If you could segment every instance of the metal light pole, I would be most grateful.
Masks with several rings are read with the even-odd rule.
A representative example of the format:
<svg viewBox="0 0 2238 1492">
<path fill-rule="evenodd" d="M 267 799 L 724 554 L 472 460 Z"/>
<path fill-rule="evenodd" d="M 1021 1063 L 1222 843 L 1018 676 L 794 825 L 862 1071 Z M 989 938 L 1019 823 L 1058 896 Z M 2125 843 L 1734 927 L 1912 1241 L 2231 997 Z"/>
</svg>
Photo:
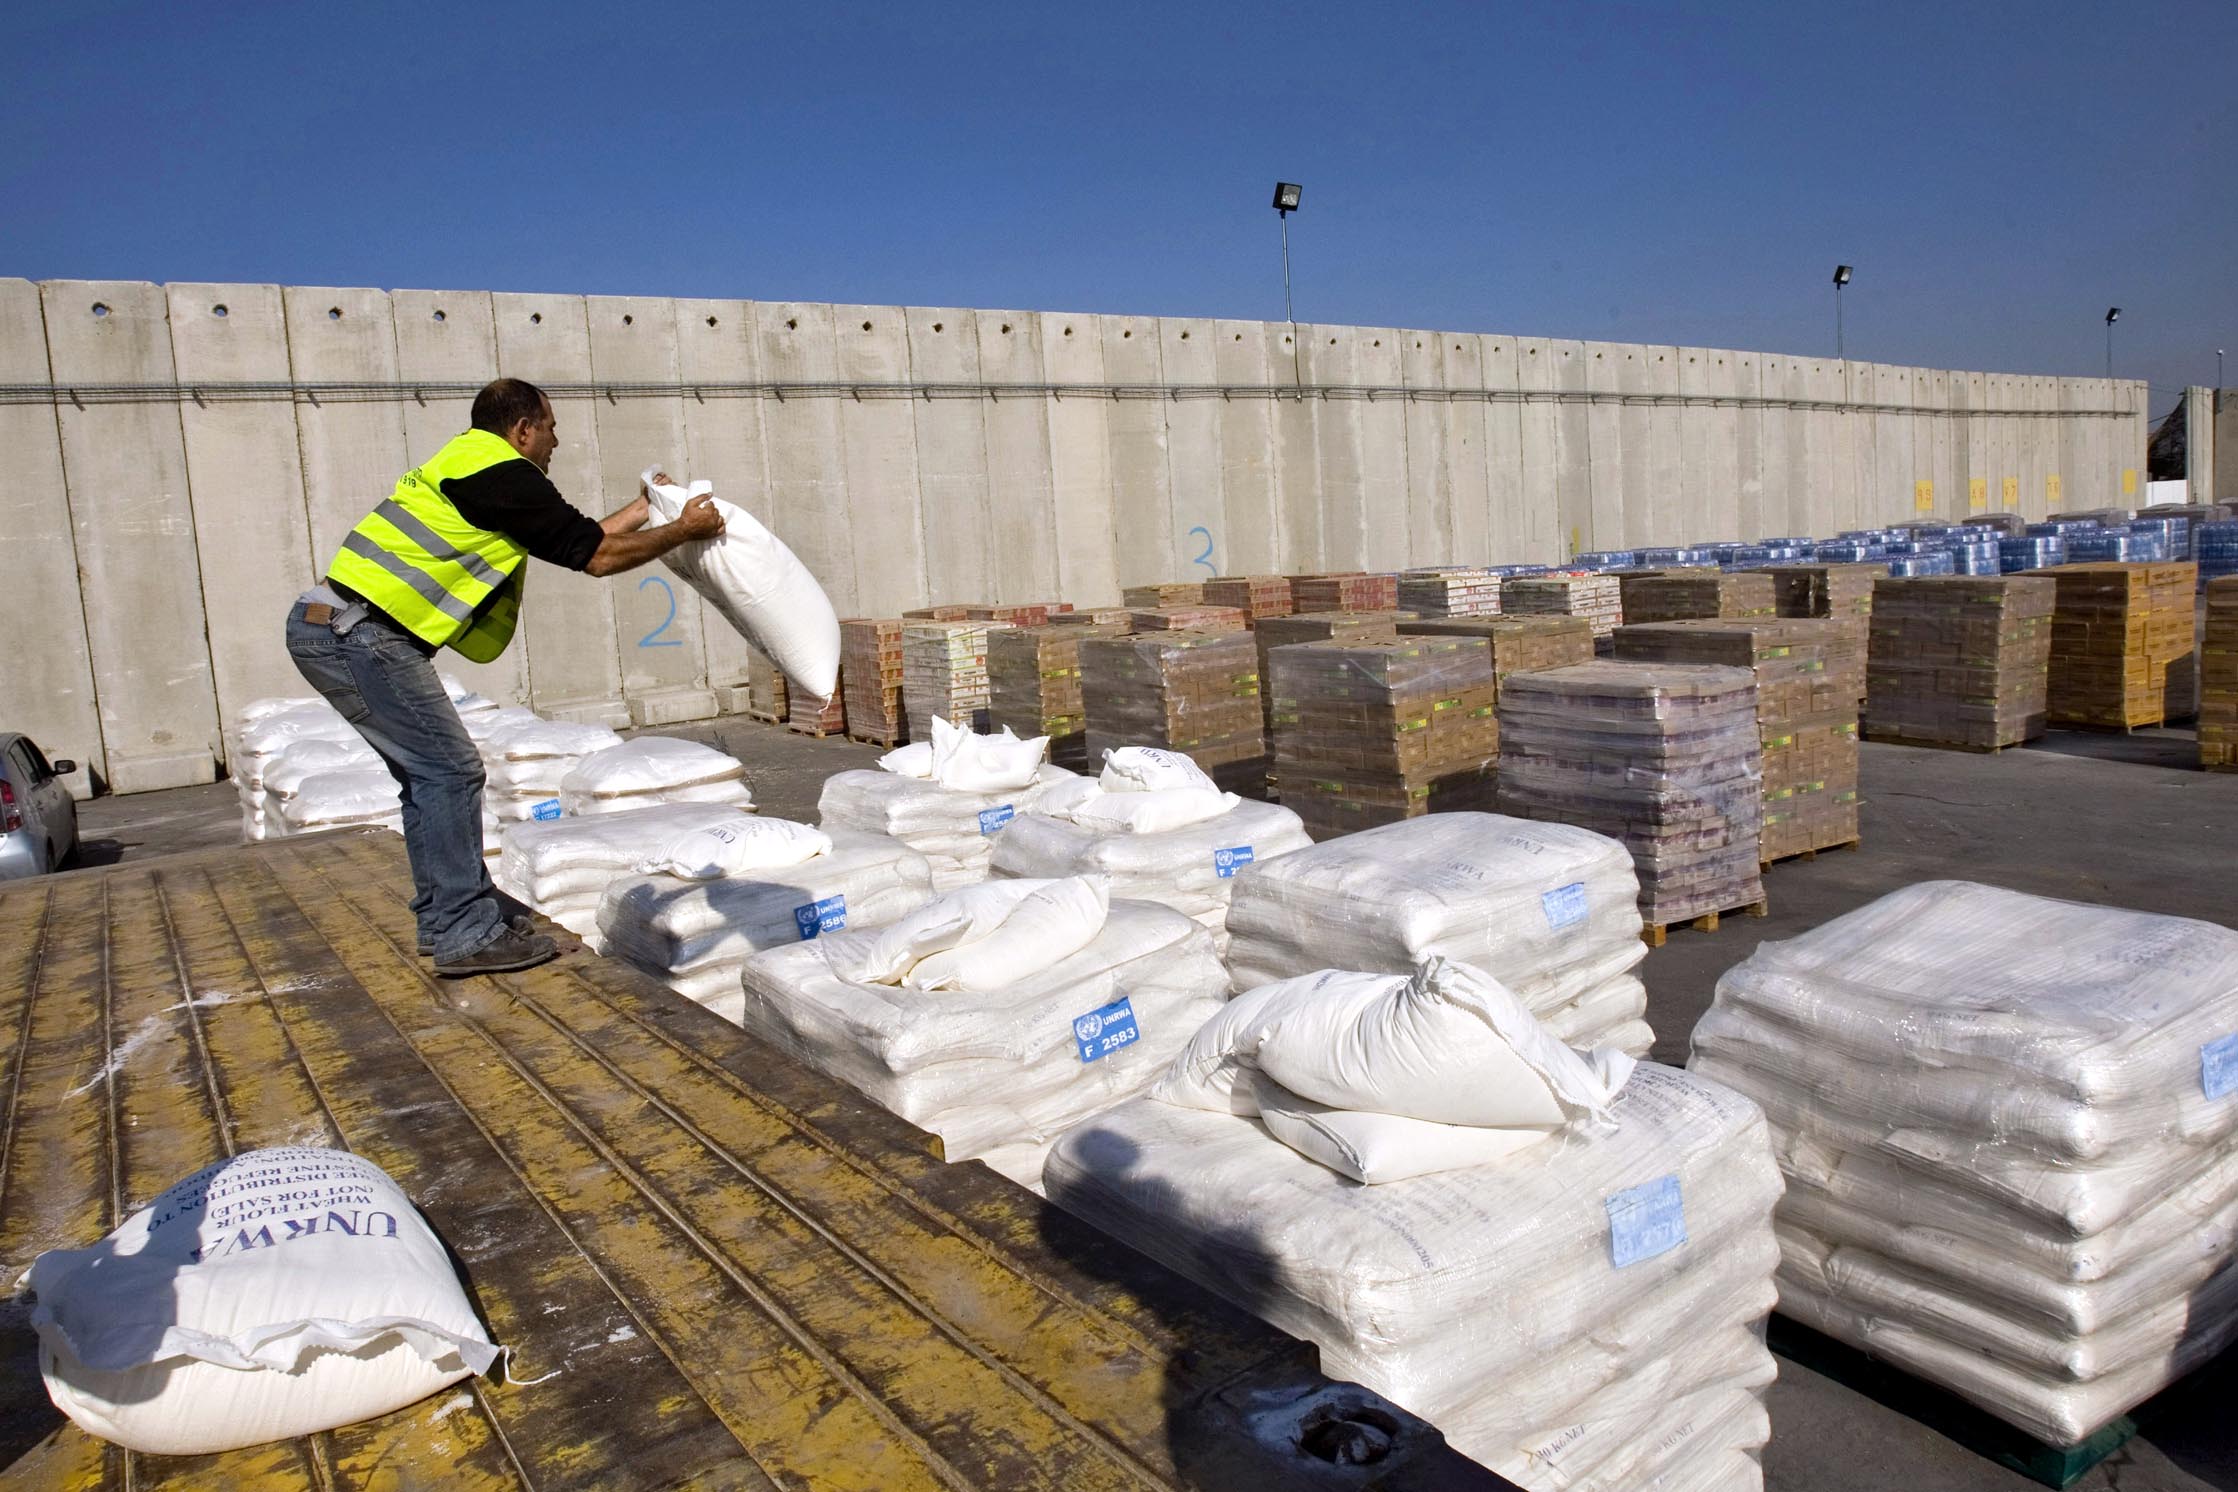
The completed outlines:
<svg viewBox="0 0 2238 1492">
<path fill-rule="evenodd" d="M 2224 387 L 2224 350 L 2219 347 L 2216 351 L 2217 365 L 2217 389 Z"/>
<path fill-rule="evenodd" d="M 1300 184 L 1277 181 L 1272 204 L 1280 217 L 1285 299 L 1285 317 L 1290 327 L 1293 350 L 1294 379 L 1302 400 L 1303 393 L 1301 349 L 1292 307 L 1291 274 L 1287 238 L 1287 214 L 1299 208 L 1302 191 Z"/>
<path fill-rule="evenodd" d="M 1846 361 L 1846 349 L 1843 322 L 1842 290 L 1852 278 L 1853 268 L 1846 264 L 1837 264 L 1833 277 L 1837 316 L 1837 352 L 1838 360 Z"/>
<path fill-rule="evenodd" d="M 2120 307 L 2110 307 L 2105 315 L 2106 335 L 2106 358 L 2107 376 L 2110 381 L 2114 378 L 2113 352 L 2113 326 L 2121 314 Z"/>
</svg>

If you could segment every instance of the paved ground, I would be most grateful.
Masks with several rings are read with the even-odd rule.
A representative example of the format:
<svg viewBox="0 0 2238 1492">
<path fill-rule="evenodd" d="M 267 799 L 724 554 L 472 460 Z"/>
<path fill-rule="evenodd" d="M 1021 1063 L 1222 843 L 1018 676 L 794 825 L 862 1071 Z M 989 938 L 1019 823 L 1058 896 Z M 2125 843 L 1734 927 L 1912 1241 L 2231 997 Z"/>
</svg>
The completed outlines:
<svg viewBox="0 0 2238 1492">
<path fill-rule="evenodd" d="M 1968 878 L 2039 893 L 2200 917 L 2238 926 L 2238 775 L 2204 775 L 2189 767 L 2194 747 L 2188 731 L 2153 731 L 2125 737 L 2058 733 L 2029 749 L 1990 757 L 1871 744 L 1864 748 L 1864 846 L 1778 867 L 1768 880 L 1769 917 L 1728 920 L 1717 933 L 1678 932 L 1643 965 L 1661 1060 L 1684 1061 L 1689 1031 L 1709 1002 L 1717 977 L 1765 938 L 1788 938 L 1902 885 L 1929 878 Z M 1906 1417 L 1797 1364 L 1785 1363 L 1769 1399 L 1775 1435 L 1766 1457 L 1769 1485 L 1798 1492 L 1990 1492 L 2033 1486 Z M 2226 1409 L 2238 1387 L 2238 1352 L 2232 1352 L 2140 1411 L 2145 1433 L 2075 1486 L 2093 1492 L 2187 1492 L 2238 1488 L 2238 1441 Z M 81 808 L 89 864 L 226 843 L 238 832 L 233 790 L 220 786 L 97 801 Z M 837 739 L 819 741 L 742 720 L 672 732 L 706 739 L 746 761 L 762 812 L 812 821 L 820 782 L 831 772 L 870 763 L 878 752 Z"/>
</svg>

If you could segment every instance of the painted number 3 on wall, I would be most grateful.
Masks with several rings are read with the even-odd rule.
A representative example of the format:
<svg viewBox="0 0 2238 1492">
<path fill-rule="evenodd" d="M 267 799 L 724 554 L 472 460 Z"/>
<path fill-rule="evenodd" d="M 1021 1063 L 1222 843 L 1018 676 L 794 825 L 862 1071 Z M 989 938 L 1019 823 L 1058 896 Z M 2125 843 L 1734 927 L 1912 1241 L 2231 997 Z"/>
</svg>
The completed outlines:
<svg viewBox="0 0 2238 1492">
<path fill-rule="evenodd" d="M 639 581 L 637 589 L 641 591 L 650 586 L 658 586 L 668 600 L 668 611 L 662 622 L 640 639 L 637 645 L 642 648 L 653 647 L 673 647 L 682 645 L 682 638 L 663 638 L 662 634 L 667 631 L 676 618 L 676 599 L 670 583 L 664 577 L 650 576 Z"/>
<path fill-rule="evenodd" d="M 1200 525 L 1187 530 L 1190 536 L 1201 536 L 1203 540 L 1203 550 L 1193 558 L 1193 563 L 1203 565 L 1210 573 L 1217 574 L 1218 570 L 1211 557 L 1214 550 L 1213 536 L 1208 528 Z"/>
</svg>

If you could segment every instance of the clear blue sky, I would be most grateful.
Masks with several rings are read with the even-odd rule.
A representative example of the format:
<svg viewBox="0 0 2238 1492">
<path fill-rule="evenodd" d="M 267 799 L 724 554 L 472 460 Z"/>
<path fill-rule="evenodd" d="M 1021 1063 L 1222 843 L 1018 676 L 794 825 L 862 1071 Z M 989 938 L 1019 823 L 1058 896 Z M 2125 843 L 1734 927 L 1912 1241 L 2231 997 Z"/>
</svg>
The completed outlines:
<svg viewBox="0 0 2238 1492">
<path fill-rule="evenodd" d="M 1299 319 L 1830 353 L 1833 263 L 1857 265 L 1846 314 L 1853 357 L 1950 367 L 2089 374 L 2103 369 L 2105 306 L 2120 303 L 2116 370 L 2168 390 L 2213 379 L 2215 345 L 2238 353 L 2238 2 L 2118 4 L 1239 4 L 738 6 L 733 4 L 133 5 L 16 6 L 0 50 L 0 274 L 663 294 L 1279 318 L 1276 177 L 1305 184 L 1292 239 Z"/>
</svg>

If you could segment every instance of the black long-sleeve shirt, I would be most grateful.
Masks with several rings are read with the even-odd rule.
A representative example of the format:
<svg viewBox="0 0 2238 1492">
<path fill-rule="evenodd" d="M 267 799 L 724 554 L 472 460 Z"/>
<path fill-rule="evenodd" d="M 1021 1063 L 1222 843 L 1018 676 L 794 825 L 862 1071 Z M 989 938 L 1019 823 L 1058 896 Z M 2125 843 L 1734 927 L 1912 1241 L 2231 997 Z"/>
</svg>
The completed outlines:
<svg viewBox="0 0 2238 1492">
<path fill-rule="evenodd" d="M 444 479 L 440 488 L 470 524 L 507 535 L 536 559 L 577 572 L 585 570 L 605 534 L 599 523 L 572 507 L 546 475 L 525 459 L 503 462 L 466 477 Z"/>
</svg>

